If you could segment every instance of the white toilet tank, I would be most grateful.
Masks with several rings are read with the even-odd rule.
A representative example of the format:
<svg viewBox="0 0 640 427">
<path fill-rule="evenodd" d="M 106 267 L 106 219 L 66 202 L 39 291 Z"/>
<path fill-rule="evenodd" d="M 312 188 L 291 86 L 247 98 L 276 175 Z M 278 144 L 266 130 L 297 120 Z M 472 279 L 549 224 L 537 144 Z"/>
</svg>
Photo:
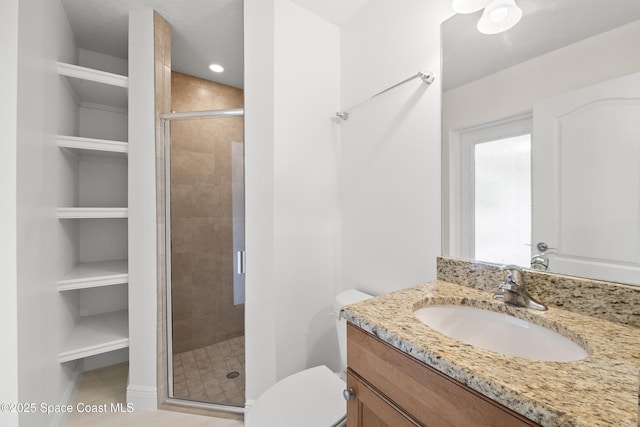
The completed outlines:
<svg viewBox="0 0 640 427">
<path fill-rule="evenodd" d="M 347 305 L 356 303 L 373 297 L 373 296 L 357 290 L 350 289 L 340 293 L 335 297 L 334 306 L 336 313 L 339 313 L 342 308 Z M 347 342 L 346 333 L 346 321 L 343 319 L 338 319 L 336 323 L 341 362 L 341 372 L 346 371 L 346 340 Z"/>
</svg>

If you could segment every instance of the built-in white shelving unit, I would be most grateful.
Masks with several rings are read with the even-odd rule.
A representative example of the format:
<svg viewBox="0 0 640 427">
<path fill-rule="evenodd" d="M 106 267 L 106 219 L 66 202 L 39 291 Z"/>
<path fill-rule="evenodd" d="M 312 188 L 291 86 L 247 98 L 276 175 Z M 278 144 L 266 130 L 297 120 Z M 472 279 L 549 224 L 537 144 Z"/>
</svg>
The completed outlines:
<svg viewBox="0 0 640 427">
<path fill-rule="evenodd" d="M 128 153 L 128 143 L 119 141 L 115 141 L 91 138 L 86 138 L 70 136 L 58 136 L 57 139 L 59 147 L 73 150 L 77 150 L 80 154 L 84 153 L 88 153 L 110 155 L 124 154 Z"/>
<path fill-rule="evenodd" d="M 84 103 L 124 108 L 128 107 L 128 95 L 127 97 L 128 77 L 79 66 L 58 62 L 58 74 L 65 77 L 67 83 L 78 101 Z"/>
<path fill-rule="evenodd" d="M 127 161 L 128 146 L 127 137 L 128 77 L 121 75 L 77 65 L 58 62 L 57 72 L 64 80 L 70 96 L 75 102 L 76 135 L 58 135 L 57 144 L 61 151 L 61 195 L 57 215 L 62 224 L 61 243 L 64 253 L 61 257 L 68 270 L 57 281 L 57 290 L 67 299 L 74 322 L 59 354 L 59 361 L 62 363 L 111 352 L 128 347 L 128 318 L 126 289 L 128 285 L 127 240 L 126 222 L 128 217 L 127 198 Z M 106 55 L 90 53 L 93 57 Z"/>
<path fill-rule="evenodd" d="M 128 332 L 128 313 L 125 309 L 121 311 L 112 312 L 83 317 L 78 321 L 71 334 L 67 339 L 62 350 L 59 354 L 59 362 L 65 362 L 75 360 L 128 347 L 129 343 Z"/>
<path fill-rule="evenodd" d="M 79 263 L 75 266 L 61 279 L 57 283 L 59 292 L 65 291 L 123 284 L 128 283 L 128 265 L 127 260 L 113 260 L 109 261 L 99 261 Z"/>
<path fill-rule="evenodd" d="M 88 219 L 92 218 L 97 219 L 104 218 L 102 219 L 111 218 L 127 218 L 128 214 L 128 208 L 116 208 L 94 207 L 65 207 L 63 208 L 57 208 L 57 214 L 59 219 Z"/>
</svg>

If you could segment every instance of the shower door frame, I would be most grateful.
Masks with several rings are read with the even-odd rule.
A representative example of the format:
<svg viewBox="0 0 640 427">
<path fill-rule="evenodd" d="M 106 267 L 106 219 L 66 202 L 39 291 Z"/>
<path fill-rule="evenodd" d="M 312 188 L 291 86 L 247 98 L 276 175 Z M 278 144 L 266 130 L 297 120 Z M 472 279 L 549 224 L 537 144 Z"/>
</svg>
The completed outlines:
<svg viewBox="0 0 640 427">
<path fill-rule="evenodd" d="M 164 160 L 164 191 L 165 237 L 163 242 L 165 258 L 164 266 L 165 270 L 165 281 L 164 286 L 166 314 L 164 319 L 166 330 L 164 338 L 166 343 L 166 357 L 167 403 L 175 404 L 197 408 L 210 409 L 231 413 L 244 414 L 245 408 L 232 405 L 179 398 L 174 397 L 173 363 L 172 322 L 171 259 L 171 175 L 170 171 L 171 163 L 171 140 L 170 136 L 171 122 L 175 120 L 185 120 L 203 118 L 244 116 L 244 108 L 209 110 L 189 112 L 169 113 L 159 115 L 163 130 Z"/>
</svg>

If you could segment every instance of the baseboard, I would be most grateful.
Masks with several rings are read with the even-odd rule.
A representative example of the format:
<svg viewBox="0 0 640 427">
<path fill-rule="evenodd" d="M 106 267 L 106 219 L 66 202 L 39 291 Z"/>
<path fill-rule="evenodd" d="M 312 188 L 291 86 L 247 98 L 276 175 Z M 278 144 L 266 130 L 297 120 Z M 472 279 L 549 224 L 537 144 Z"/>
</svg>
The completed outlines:
<svg viewBox="0 0 640 427">
<path fill-rule="evenodd" d="M 156 411 L 158 408 L 157 387 L 139 386 L 129 384 L 127 387 L 127 404 L 133 404 L 134 411 L 140 410 L 149 411 Z"/>
<path fill-rule="evenodd" d="M 62 406 L 70 405 L 74 404 L 76 395 L 78 390 L 84 369 L 83 361 L 79 359 L 76 363 L 70 376 L 68 384 L 63 393 L 58 404 Z M 55 413 L 50 426 L 53 427 L 64 427 L 67 421 L 68 413 L 60 411 Z"/>
<path fill-rule="evenodd" d="M 255 404 L 255 400 L 246 400 L 245 403 L 245 413 L 249 411 L 251 407 Z"/>
</svg>

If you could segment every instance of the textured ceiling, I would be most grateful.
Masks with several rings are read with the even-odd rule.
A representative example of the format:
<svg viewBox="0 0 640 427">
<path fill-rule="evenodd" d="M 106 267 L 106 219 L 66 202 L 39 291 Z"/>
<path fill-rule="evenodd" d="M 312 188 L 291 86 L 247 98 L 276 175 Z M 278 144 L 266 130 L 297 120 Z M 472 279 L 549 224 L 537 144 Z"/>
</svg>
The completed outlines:
<svg viewBox="0 0 640 427">
<path fill-rule="evenodd" d="M 442 24 L 443 43 L 443 90 L 448 90 L 535 57 L 586 38 L 640 19 L 640 0 L 515 0 L 523 11 L 522 20 L 514 27 L 506 32 L 490 36 L 479 33 L 475 26 L 482 12 L 454 16 Z"/>
</svg>

